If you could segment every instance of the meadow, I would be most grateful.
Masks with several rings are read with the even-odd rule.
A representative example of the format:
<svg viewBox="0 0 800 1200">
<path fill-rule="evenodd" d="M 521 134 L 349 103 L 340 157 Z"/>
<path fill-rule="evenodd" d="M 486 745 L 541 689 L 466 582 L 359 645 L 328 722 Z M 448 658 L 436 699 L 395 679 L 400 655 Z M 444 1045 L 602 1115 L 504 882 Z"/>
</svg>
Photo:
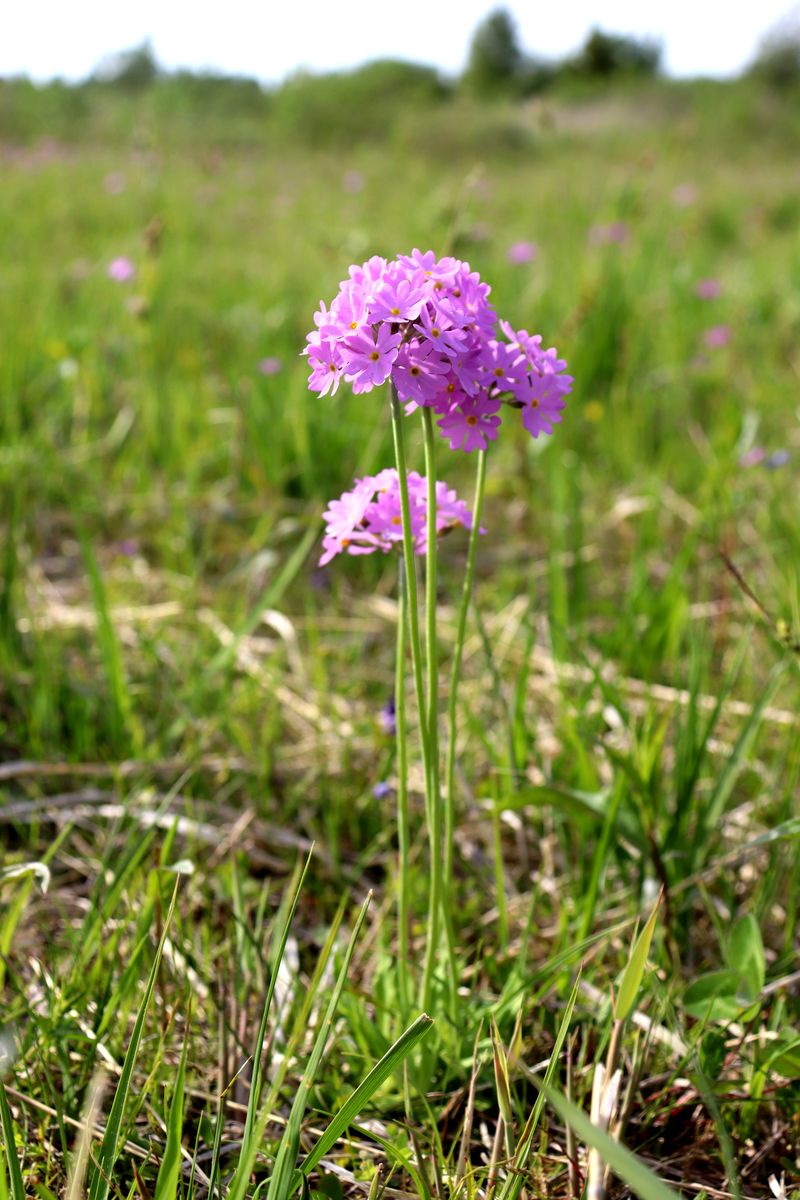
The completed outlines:
<svg viewBox="0 0 800 1200">
<path fill-rule="evenodd" d="M 0 743 L 2 1060 L 0 1197 L 264 1197 L 552 1197 L 612 1194 L 790 1197 L 800 1178 L 799 716 L 800 180 L 793 106 L 744 83 L 687 87 L 658 83 L 485 109 L 467 102 L 407 112 L 384 137 L 284 139 L 243 120 L 205 130 L 131 100 L 79 137 L 34 130 L 0 145 L 0 497 Z M 321 298 L 329 301 L 351 263 L 417 248 L 470 260 L 503 315 L 558 347 L 576 381 L 560 427 L 535 441 L 510 424 L 488 453 L 487 489 L 460 691 L 454 885 L 446 897 L 457 955 L 441 965 L 427 1023 L 398 999 L 396 756 L 387 708 L 394 695 L 397 563 L 393 555 L 343 559 L 319 569 L 323 508 L 358 476 L 393 464 L 388 401 L 382 394 L 314 396 L 301 352 Z M 413 981 L 423 955 L 428 868 L 423 778 L 411 753 L 409 866 Z M 440 707 L 445 710 L 467 538 L 456 530 L 440 546 Z M 476 458 L 440 444 L 439 475 L 471 499 Z M 621 1068 L 617 1100 L 587 1124 L 596 1065 Z M 407 420 L 409 466 L 422 471 L 421 433 Z"/>
</svg>

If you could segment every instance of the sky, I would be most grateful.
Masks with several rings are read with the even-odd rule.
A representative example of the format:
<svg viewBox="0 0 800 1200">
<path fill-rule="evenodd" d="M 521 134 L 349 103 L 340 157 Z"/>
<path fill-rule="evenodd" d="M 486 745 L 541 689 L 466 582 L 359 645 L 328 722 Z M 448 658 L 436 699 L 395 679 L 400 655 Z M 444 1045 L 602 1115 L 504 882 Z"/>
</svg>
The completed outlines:
<svg viewBox="0 0 800 1200">
<path fill-rule="evenodd" d="M 494 7 L 505 7 L 514 15 L 523 49 L 545 57 L 559 57 L 578 49 L 590 28 L 656 38 L 664 44 L 664 65 L 670 74 L 723 76 L 737 73 L 750 60 L 761 37 L 793 9 L 792 0 L 759 0 L 758 4 L 725 0 L 562 0 L 546 5 L 528 0 L 374 0 L 225 0 L 223 4 L 191 0 L 24 0 L 0 2 L 0 75 L 25 74 L 37 80 L 59 77 L 75 80 L 88 76 L 104 56 L 150 39 L 158 61 L 166 67 L 210 68 L 275 83 L 300 67 L 321 71 L 351 67 L 377 57 L 389 56 L 433 64 L 452 75 L 462 70 L 474 28 Z"/>
</svg>

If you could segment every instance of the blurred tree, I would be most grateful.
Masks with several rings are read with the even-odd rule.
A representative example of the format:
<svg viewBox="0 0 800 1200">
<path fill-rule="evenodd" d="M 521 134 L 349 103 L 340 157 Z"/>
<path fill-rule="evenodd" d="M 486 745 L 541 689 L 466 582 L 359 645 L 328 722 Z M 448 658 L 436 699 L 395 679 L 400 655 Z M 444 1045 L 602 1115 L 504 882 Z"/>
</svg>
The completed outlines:
<svg viewBox="0 0 800 1200">
<path fill-rule="evenodd" d="M 523 59 L 514 22 L 508 11 L 504 9 L 495 9 L 480 23 L 473 34 L 464 81 L 475 91 L 483 94 L 515 89 Z"/>
<path fill-rule="evenodd" d="M 800 4 L 783 18 L 762 40 L 749 73 L 763 80 L 777 89 L 784 89 L 792 86 L 800 81 Z"/>
<path fill-rule="evenodd" d="M 161 73 L 150 40 L 145 40 L 140 46 L 119 52 L 105 58 L 95 70 L 94 76 L 96 80 L 132 90 L 142 90 L 154 82 Z"/>
<path fill-rule="evenodd" d="M 640 40 L 626 35 L 610 34 L 595 28 L 590 32 L 582 49 L 569 65 L 573 72 L 594 77 L 606 77 L 617 74 L 655 75 L 659 69 L 662 50 L 661 44 L 650 40 Z"/>
<path fill-rule="evenodd" d="M 506 9 L 498 8 L 490 13 L 476 28 L 471 42 L 467 67 L 464 74 L 464 83 L 469 89 L 482 96 L 502 94 L 526 96 L 543 90 L 554 78 L 555 70 L 550 64 L 527 55 L 520 47 L 514 19 Z"/>
</svg>

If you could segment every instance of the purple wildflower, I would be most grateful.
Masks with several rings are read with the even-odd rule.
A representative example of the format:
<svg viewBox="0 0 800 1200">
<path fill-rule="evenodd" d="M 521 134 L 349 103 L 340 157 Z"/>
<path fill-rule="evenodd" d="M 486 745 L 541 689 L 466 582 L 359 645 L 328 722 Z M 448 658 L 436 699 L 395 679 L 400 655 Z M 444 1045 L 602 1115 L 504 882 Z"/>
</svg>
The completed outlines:
<svg viewBox="0 0 800 1200">
<path fill-rule="evenodd" d="M 416 405 L 428 405 L 432 403 L 441 390 L 445 382 L 444 378 L 450 374 L 450 364 L 438 355 L 433 345 L 416 339 L 402 347 L 397 359 L 394 376 L 399 398 L 404 402 L 412 402 Z"/>
<path fill-rule="evenodd" d="M 357 555 L 381 551 L 385 554 L 402 543 L 402 516 L 399 483 L 396 469 L 387 469 L 374 476 L 368 476 L 355 481 L 354 488 L 331 502 L 323 515 L 326 523 L 322 555 L 318 564 L 323 567 L 341 552 Z M 436 481 L 436 519 L 437 535 L 458 526 L 471 529 L 472 519 L 470 510 L 444 482 Z M 408 485 L 412 536 L 416 553 L 425 553 L 427 533 L 427 480 L 414 471 L 408 474 Z"/>
<path fill-rule="evenodd" d="M 722 293 L 722 287 L 718 280 L 711 278 L 706 278 L 698 281 L 695 286 L 695 294 L 701 299 L 709 301 L 714 300 L 720 297 Z"/>
<path fill-rule="evenodd" d="M 371 390 L 375 386 L 384 383 L 391 373 L 393 365 L 398 356 L 398 349 L 401 339 L 400 333 L 392 334 L 389 324 L 382 324 L 378 329 L 377 338 L 374 338 L 371 331 L 366 329 L 359 331 L 345 342 L 342 348 L 342 352 L 345 364 L 345 377 L 353 386 L 354 393 L 360 393 Z"/>
<path fill-rule="evenodd" d="M 676 206 L 683 208 L 689 207 L 696 202 L 698 195 L 697 187 L 690 183 L 682 183 L 674 188 L 671 194 L 671 199 Z"/>
<path fill-rule="evenodd" d="M 128 258 L 124 256 L 120 256 L 113 259 L 109 264 L 107 268 L 107 274 L 110 279 L 116 282 L 123 283 L 131 281 L 134 277 L 136 273 L 136 268 L 132 261 Z"/>
<path fill-rule="evenodd" d="M 535 244 L 529 241 L 520 241 L 510 245 L 507 251 L 507 259 L 511 264 L 518 265 L 525 265 L 535 260 L 537 253 L 537 248 Z"/>
<path fill-rule="evenodd" d="M 500 322 L 489 300 L 490 288 L 468 264 L 450 256 L 437 259 L 433 251 L 414 250 L 391 261 L 378 256 L 351 267 L 329 309 L 323 302 L 314 318 L 316 328 L 307 338 L 306 354 L 311 369 L 309 388 L 322 395 L 335 392 L 342 377 L 352 383 L 354 392 L 361 395 L 390 380 L 408 414 L 421 405 L 433 407 L 440 418 L 439 429 L 450 444 L 468 452 L 494 438 L 500 422 L 499 409 L 504 402 L 522 410 L 523 422 L 533 435 L 553 430 L 573 383 L 555 349 L 543 350 L 540 336 L 515 331 L 505 322 Z"/>
<path fill-rule="evenodd" d="M 358 170 L 348 170 L 345 174 L 342 180 L 342 184 L 343 190 L 351 194 L 355 194 L 361 191 L 364 185 L 364 177 Z"/>
<path fill-rule="evenodd" d="M 725 346 L 729 343 L 731 336 L 731 331 L 729 326 L 725 325 L 718 325 L 712 327 L 705 331 L 703 338 L 704 344 L 709 348 L 720 348 Z"/>
<path fill-rule="evenodd" d="M 760 446 L 754 446 L 743 454 L 738 462 L 740 466 L 746 468 L 754 466 L 763 462 L 766 456 L 766 452 L 764 448 Z"/>
<path fill-rule="evenodd" d="M 391 784 L 387 781 L 383 780 L 378 782 L 373 786 L 372 793 L 374 798 L 378 800 L 385 799 L 391 794 L 392 790 Z"/>
<path fill-rule="evenodd" d="M 381 726 L 386 734 L 391 735 L 395 735 L 397 727 L 395 698 L 392 695 L 381 709 L 379 714 Z"/>
<path fill-rule="evenodd" d="M 281 359 L 273 356 L 269 356 L 259 360 L 258 367 L 260 373 L 266 376 L 272 376 L 277 374 L 281 371 L 283 364 Z"/>
<path fill-rule="evenodd" d="M 462 399 L 451 408 L 437 423 L 443 435 L 449 439 L 451 449 L 462 449 L 469 452 L 475 449 L 485 450 L 488 441 L 496 439 L 501 420 L 498 414 L 501 400 L 483 395 L 476 397 L 468 397 L 462 394 Z"/>
<path fill-rule="evenodd" d="M 311 334 L 309 338 L 309 344 L 305 351 L 312 365 L 312 373 L 309 380 L 309 388 L 323 395 L 330 391 L 331 395 L 335 394 L 339 384 L 343 368 L 340 349 L 336 343 L 319 339 L 319 335 Z M 312 341 L 315 337 L 320 340 Z"/>
<path fill-rule="evenodd" d="M 789 462 L 791 456 L 788 450 L 784 449 L 780 449 L 769 455 L 765 462 L 766 469 L 774 470 L 784 466 Z"/>
<path fill-rule="evenodd" d="M 629 236 L 629 230 L 626 222 L 618 221 L 609 224 L 593 226 L 589 231 L 589 241 L 591 245 L 616 244 L 621 244 L 627 241 Z"/>
</svg>

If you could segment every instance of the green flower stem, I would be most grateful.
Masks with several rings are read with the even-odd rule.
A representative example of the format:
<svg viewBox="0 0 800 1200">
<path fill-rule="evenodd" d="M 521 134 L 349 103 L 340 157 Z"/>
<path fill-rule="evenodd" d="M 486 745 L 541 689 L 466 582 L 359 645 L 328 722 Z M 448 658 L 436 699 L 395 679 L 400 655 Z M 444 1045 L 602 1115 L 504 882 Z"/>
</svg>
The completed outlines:
<svg viewBox="0 0 800 1200">
<path fill-rule="evenodd" d="M 429 799 L 430 883 L 427 942 L 423 976 L 422 1005 L 425 1010 L 431 1008 L 433 981 L 437 960 L 442 921 L 450 942 L 450 927 L 444 907 L 443 874 L 444 861 L 443 852 L 444 817 L 440 784 L 438 721 L 437 571 L 437 553 L 435 441 L 431 408 L 422 407 L 427 497 L 426 594 L 426 656 L 428 692 L 426 717 L 429 753 Z"/>
<path fill-rule="evenodd" d="M 403 541 L 403 556 L 405 571 L 406 602 L 416 696 L 419 715 L 419 726 L 423 763 L 426 781 L 426 805 L 430 822 L 429 753 L 429 742 L 427 726 L 422 654 L 419 621 L 419 609 L 414 547 L 411 526 L 410 508 L 402 410 L 394 383 L 391 383 L 391 402 L 392 424 L 401 506 Z"/>
<path fill-rule="evenodd" d="M 406 661 L 406 591 L 403 562 L 398 563 L 398 617 L 396 651 L 395 702 L 396 741 L 398 870 L 398 992 L 402 1023 L 406 1021 L 411 1000 L 410 989 L 409 958 L 410 881 L 409 874 L 410 830 L 408 796 L 408 768 L 405 687 Z"/>
<path fill-rule="evenodd" d="M 486 478 L 486 450 L 479 450 L 478 456 L 476 481 L 472 515 L 472 525 L 468 546 L 467 561 L 458 614 L 455 644 L 451 672 L 448 706 L 448 734 L 446 768 L 446 777 L 444 875 L 444 895 L 452 896 L 455 819 L 455 775 L 457 720 L 457 699 L 462 663 L 468 613 L 473 590 L 477 549 Z"/>
</svg>

